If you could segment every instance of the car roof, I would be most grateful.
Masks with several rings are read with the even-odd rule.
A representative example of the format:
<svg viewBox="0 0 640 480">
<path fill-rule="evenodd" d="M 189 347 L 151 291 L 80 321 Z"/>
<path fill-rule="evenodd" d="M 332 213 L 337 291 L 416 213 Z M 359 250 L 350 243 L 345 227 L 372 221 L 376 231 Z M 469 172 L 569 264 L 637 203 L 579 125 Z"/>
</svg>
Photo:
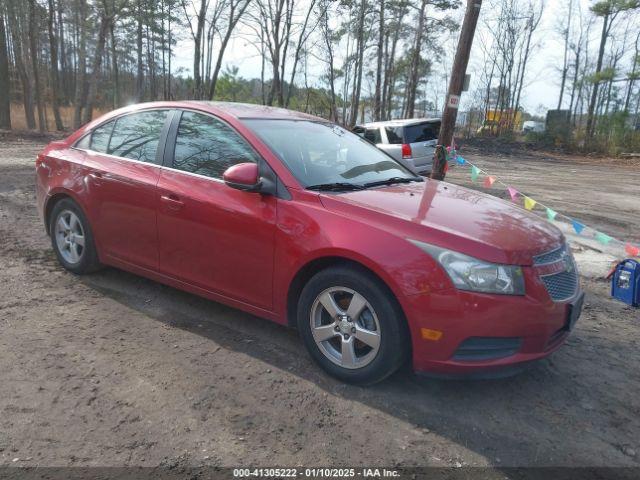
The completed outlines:
<svg viewBox="0 0 640 480">
<path fill-rule="evenodd" d="M 118 110 L 117 112 L 123 113 L 123 111 L 133 112 L 139 110 L 153 108 L 194 108 L 216 114 L 222 114 L 239 119 L 272 119 L 305 120 L 320 121 L 327 122 L 324 119 L 308 114 L 287 109 L 256 104 L 215 101 L 208 101 L 186 100 L 184 101 L 165 101 L 141 103 L 129 106 Z"/>
<path fill-rule="evenodd" d="M 424 118 L 402 119 L 391 120 L 387 121 L 369 122 L 358 126 L 367 128 L 376 127 L 399 127 L 410 126 L 429 122 L 427 123 L 441 122 L 440 118 L 432 117 L 434 118 Z"/>
</svg>

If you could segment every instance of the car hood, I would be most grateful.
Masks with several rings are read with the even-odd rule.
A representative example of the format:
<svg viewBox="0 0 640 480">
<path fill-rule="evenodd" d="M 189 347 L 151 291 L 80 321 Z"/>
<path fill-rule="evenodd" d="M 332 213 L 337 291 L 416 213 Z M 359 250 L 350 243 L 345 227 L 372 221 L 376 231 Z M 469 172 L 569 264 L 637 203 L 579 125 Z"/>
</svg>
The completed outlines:
<svg viewBox="0 0 640 480">
<path fill-rule="evenodd" d="M 425 182 L 387 186 L 337 194 L 321 194 L 321 200 L 326 209 L 354 217 L 411 239 L 425 242 L 464 253 L 491 262 L 509 264 L 532 265 L 533 256 L 555 249 L 565 241 L 559 229 L 536 215 L 511 203 L 486 194 L 448 183 L 428 179 Z"/>
</svg>

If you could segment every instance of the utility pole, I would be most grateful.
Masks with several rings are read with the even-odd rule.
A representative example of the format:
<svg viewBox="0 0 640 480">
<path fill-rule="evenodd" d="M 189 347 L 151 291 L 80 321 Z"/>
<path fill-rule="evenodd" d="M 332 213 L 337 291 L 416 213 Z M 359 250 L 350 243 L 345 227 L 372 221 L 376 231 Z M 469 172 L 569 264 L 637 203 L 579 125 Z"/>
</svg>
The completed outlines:
<svg viewBox="0 0 640 480">
<path fill-rule="evenodd" d="M 447 98 L 443 114 L 437 146 L 435 152 L 431 179 L 443 180 L 445 176 L 446 158 L 446 147 L 452 143 L 460 98 L 463 89 L 465 74 L 481 7 L 482 0 L 467 0 L 467 6 L 451 74 Z"/>
</svg>

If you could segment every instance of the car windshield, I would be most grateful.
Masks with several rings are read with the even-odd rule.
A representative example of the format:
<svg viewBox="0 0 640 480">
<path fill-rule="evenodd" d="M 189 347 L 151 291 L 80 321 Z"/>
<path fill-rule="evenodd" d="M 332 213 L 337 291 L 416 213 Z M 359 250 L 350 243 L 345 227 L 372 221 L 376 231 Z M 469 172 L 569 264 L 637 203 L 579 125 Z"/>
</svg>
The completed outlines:
<svg viewBox="0 0 640 480">
<path fill-rule="evenodd" d="M 244 121 L 270 148 L 286 165 L 299 182 L 306 188 L 326 185 L 347 186 L 351 185 L 360 186 L 372 183 L 399 182 L 421 179 L 389 156 L 358 136 L 334 124 L 312 121 L 257 119 Z"/>
</svg>

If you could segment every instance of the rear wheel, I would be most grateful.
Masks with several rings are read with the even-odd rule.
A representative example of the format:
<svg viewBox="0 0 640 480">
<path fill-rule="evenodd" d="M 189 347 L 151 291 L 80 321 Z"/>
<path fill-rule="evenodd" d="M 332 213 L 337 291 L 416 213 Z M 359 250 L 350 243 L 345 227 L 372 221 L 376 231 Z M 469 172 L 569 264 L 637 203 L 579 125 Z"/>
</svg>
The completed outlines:
<svg viewBox="0 0 640 480">
<path fill-rule="evenodd" d="M 299 299 L 297 316 L 299 330 L 306 346 L 314 360 L 328 373 L 346 382 L 360 384 L 370 384 L 380 381 L 397 370 L 405 359 L 409 350 L 408 338 L 402 312 L 389 291 L 378 279 L 363 269 L 342 266 L 329 268 L 318 273 L 305 286 Z"/>
<path fill-rule="evenodd" d="M 83 274 L 97 270 L 100 266 L 90 226 L 83 212 L 73 200 L 66 198 L 56 203 L 51 212 L 49 230 L 53 248 L 60 263 L 68 270 L 77 274 Z"/>
</svg>

